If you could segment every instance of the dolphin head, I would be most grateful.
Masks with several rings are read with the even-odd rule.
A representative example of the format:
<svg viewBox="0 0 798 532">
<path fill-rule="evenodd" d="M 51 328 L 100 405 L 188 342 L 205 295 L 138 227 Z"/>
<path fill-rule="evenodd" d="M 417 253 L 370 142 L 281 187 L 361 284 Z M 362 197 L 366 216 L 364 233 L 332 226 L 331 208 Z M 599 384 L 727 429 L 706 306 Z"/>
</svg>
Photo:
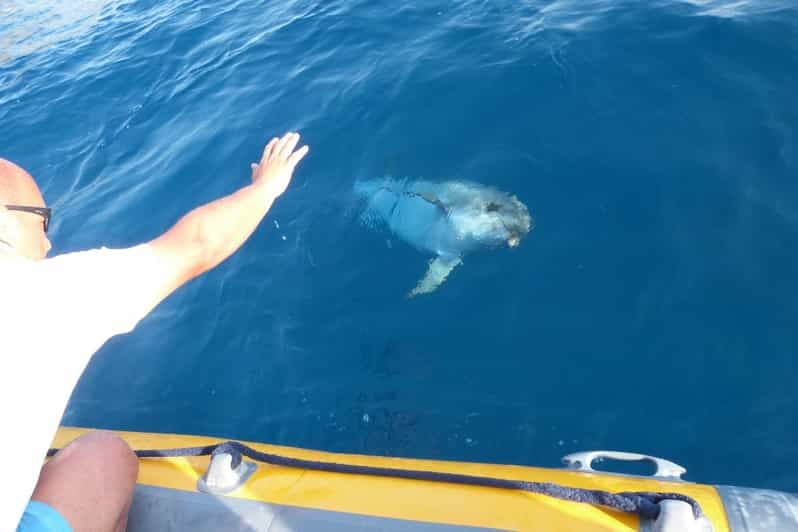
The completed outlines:
<svg viewBox="0 0 798 532">
<path fill-rule="evenodd" d="M 534 222 L 527 207 L 515 196 L 509 196 L 508 200 L 499 206 L 496 212 L 500 220 L 503 230 L 503 235 L 507 246 L 512 248 L 516 247 L 520 244 L 521 240 L 534 226 Z"/>
<path fill-rule="evenodd" d="M 527 208 L 517 197 L 489 187 L 478 187 L 474 186 L 468 204 L 462 224 L 467 227 L 466 232 L 478 242 L 494 246 L 500 246 L 517 247 L 523 238 L 534 226 L 534 222 Z"/>
</svg>

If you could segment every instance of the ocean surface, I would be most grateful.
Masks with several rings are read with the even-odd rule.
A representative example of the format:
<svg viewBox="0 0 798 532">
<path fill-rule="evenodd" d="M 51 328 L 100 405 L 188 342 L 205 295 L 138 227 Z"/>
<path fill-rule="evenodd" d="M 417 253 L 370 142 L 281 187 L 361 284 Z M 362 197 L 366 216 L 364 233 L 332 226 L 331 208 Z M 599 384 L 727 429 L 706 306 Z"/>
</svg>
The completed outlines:
<svg viewBox="0 0 798 532">
<path fill-rule="evenodd" d="M 156 237 L 188 210 L 248 183 L 250 166 L 270 137 L 296 128 L 312 149 L 289 188 L 242 250 L 215 270 L 175 292 L 130 334 L 110 340 L 90 363 L 66 410 L 64 423 L 118 429 L 196 433 L 345 452 L 557 466 L 563 454 L 588 449 L 628 450 L 665 457 L 688 467 L 688 480 L 798 490 L 798 102 L 798 8 L 792 0 L 540 1 L 433 0 L 422 2 L 320 1 L 94 0 L 12 2 L 0 3 L 0 156 L 16 161 L 36 176 L 53 211 L 53 254 L 104 246 L 128 246 Z M 433 294 L 407 299 L 431 258 L 385 230 L 363 225 L 354 182 L 383 177 L 470 181 L 513 193 L 530 208 L 537 225 L 517 247 L 476 250 Z"/>
</svg>

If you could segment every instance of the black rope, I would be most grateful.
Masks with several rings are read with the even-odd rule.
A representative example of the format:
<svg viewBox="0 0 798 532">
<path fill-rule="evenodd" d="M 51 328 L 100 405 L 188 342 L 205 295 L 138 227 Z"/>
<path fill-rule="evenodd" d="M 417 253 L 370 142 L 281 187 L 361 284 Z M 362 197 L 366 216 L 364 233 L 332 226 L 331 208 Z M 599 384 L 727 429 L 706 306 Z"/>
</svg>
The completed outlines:
<svg viewBox="0 0 798 532">
<path fill-rule="evenodd" d="M 699 504 L 695 499 L 679 493 L 653 492 L 622 492 L 618 493 L 562 486 L 552 483 L 524 481 L 462 474 L 417 470 L 407 470 L 394 468 L 356 465 L 300 459 L 269 453 L 260 452 L 237 441 L 228 441 L 206 446 L 147 450 L 136 450 L 135 454 L 140 458 L 151 458 L 201 456 L 228 454 L 232 456 L 232 468 L 240 464 L 242 455 L 257 461 L 278 466 L 336 473 L 389 477 L 414 480 L 460 484 L 475 486 L 519 490 L 540 494 L 567 501 L 599 505 L 628 513 L 634 513 L 644 518 L 654 520 L 659 516 L 660 508 L 658 503 L 665 500 L 676 500 L 690 504 L 695 519 L 702 517 L 703 513 Z M 50 449 L 46 456 L 52 456 L 60 449 Z"/>
</svg>

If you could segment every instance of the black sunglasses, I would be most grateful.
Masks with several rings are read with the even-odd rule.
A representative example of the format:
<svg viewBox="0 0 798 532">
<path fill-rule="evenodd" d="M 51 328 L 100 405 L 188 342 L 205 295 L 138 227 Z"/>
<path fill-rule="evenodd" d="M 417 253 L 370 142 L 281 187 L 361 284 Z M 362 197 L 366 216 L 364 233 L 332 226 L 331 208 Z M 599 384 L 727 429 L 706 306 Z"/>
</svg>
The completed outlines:
<svg viewBox="0 0 798 532">
<path fill-rule="evenodd" d="M 46 207 L 40 207 L 17 205 L 3 205 L 7 210 L 14 211 L 26 212 L 35 214 L 39 215 L 43 217 L 43 225 L 44 233 L 48 231 L 51 214 L 51 209 Z"/>
</svg>

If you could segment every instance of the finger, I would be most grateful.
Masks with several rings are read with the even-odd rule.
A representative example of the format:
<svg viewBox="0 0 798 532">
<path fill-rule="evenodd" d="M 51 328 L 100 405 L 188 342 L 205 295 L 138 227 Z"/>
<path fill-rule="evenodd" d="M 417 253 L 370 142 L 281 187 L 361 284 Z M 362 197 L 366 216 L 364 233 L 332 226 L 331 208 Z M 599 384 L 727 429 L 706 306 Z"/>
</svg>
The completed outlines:
<svg viewBox="0 0 798 532">
<path fill-rule="evenodd" d="M 272 154 L 272 158 L 279 158 L 282 148 L 285 144 L 291 133 L 287 133 L 278 139 L 274 146 L 273 146 L 271 154 Z"/>
<path fill-rule="evenodd" d="M 269 160 L 274 155 L 275 149 L 278 144 L 280 139 L 277 137 L 273 137 L 267 146 L 264 150 L 264 160 Z"/>
<path fill-rule="evenodd" d="M 288 166 L 293 169 L 304 157 L 309 151 L 309 146 L 305 145 L 295 152 L 288 158 L 287 163 Z"/>
<path fill-rule="evenodd" d="M 277 155 L 282 159 L 285 160 L 290 156 L 297 144 L 299 140 L 299 134 L 295 133 L 290 133 L 292 134 L 287 135 L 284 143 Z"/>
<path fill-rule="evenodd" d="M 274 136 L 265 147 L 263 151 L 261 159 L 261 163 L 268 161 L 268 160 L 273 152 L 274 147 L 277 143 L 279 139 Z"/>
<path fill-rule="evenodd" d="M 253 180 L 254 180 L 259 167 L 259 165 L 255 163 L 251 163 L 250 168 L 251 166 L 251 176 Z"/>
</svg>

